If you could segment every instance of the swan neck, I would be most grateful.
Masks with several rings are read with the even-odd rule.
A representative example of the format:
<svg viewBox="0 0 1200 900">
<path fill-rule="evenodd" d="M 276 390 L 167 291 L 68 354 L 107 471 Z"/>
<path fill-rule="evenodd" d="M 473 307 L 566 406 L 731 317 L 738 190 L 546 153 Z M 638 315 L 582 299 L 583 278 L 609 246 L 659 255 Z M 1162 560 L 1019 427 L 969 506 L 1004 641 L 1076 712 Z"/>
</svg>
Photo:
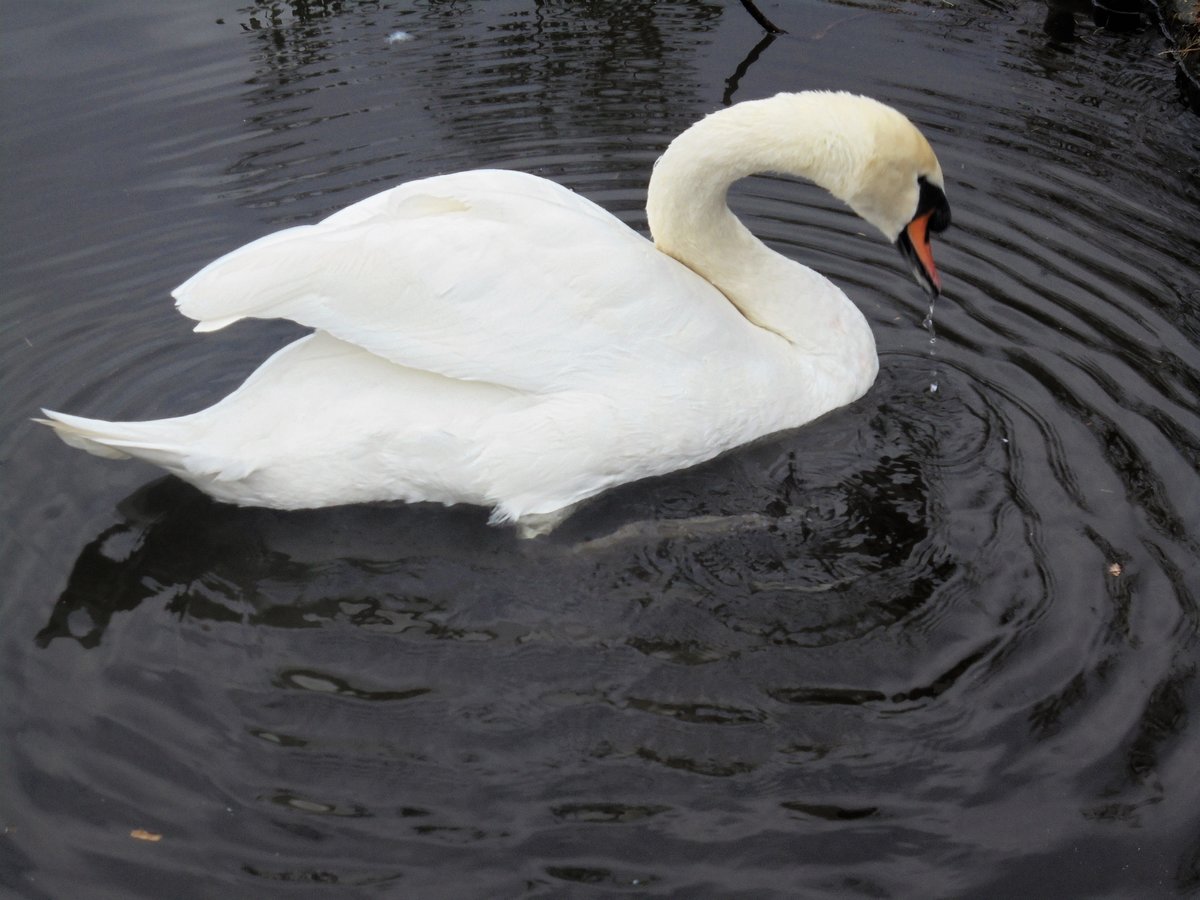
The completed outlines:
<svg viewBox="0 0 1200 900">
<path fill-rule="evenodd" d="M 806 94 L 793 94 L 739 104 L 706 117 L 675 139 L 656 164 L 649 186 L 647 205 L 649 225 L 656 246 L 712 283 L 751 321 L 800 345 L 811 341 L 799 319 L 800 307 L 827 302 L 837 304 L 845 300 L 839 292 L 829 293 L 826 279 L 774 252 L 756 239 L 728 208 L 727 193 L 733 182 L 754 173 L 773 172 L 806 178 L 845 200 L 862 166 L 861 137 L 852 125 L 829 115 Z"/>
<path fill-rule="evenodd" d="M 863 164 L 861 148 L 869 143 L 849 121 L 829 115 L 820 95 L 786 94 L 763 100 L 747 102 L 713 113 L 681 134 L 669 146 L 656 165 L 650 181 L 647 204 L 651 233 L 659 247 L 674 256 L 706 231 L 724 237 L 733 216 L 727 206 L 727 191 L 736 180 L 757 173 L 772 172 L 805 178 L 844 200 L 851 194 Z"/>
</svg>

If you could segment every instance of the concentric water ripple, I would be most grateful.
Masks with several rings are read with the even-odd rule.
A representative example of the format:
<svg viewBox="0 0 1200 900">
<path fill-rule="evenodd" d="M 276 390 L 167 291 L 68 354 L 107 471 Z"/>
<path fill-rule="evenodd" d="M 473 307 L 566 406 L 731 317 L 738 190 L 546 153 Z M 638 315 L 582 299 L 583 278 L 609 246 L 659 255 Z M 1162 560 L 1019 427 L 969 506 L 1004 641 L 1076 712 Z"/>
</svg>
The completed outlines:
<svg viewBox="0 0 1200 900">
<path fill-rule="evenodd" d="M 820 4 L 769 8 L 789 33 L 767 42 L 737 3 L 424 3 L 19 9 L 6 22 L 6 134 L 12 146 L 5 218 L 3 495 L 5 766 L 0 884 L 22 897 L 281 896 L 320 890 L 352 896 L 1172 896 L 1200 886 L 1196 775 L 1200 594 L 1200 129 L 1180 103 L 1154 30 L 1122 35 L 1039 5 Z M 947 287 L 926 332 L 927 304 L 893 250 L 812 186 L 767 174 L 737 185 L 732 203 L 762 238 L 840 282 L 872 320 L 883 366 L 876 388 L 849 408 L 689 470 L 597 497 L 548 538 L 522 542 L 475 510 L 378 506 L 291 513 L 225 507 L 147 469 L 76 456 L 24 421 L 42 405 L 102 416 L 146 417 L 195 410 L 228 391 L 297 329 L 263 321 L 200 337 L 171 308 L 168 291 L 211 258 L 278 226 L 309 221 L 395 182 L 468 167 L 509 166 L 556 178 L 644 231 L 644 182 L 671 136 L 722 102 L 806 87 L 844 87 L 894 102 L 922 125 L 940 153 L 956 223 L 936 249 Z"/>
</svg>

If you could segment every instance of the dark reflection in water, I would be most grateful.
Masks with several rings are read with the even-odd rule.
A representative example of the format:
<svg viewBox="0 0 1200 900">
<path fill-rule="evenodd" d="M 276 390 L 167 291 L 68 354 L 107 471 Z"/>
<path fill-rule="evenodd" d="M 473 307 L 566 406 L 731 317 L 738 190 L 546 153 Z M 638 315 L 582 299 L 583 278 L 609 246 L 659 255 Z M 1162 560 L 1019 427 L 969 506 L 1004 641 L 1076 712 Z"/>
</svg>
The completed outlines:
<svg viewBox="0 0 1200 900">
<path fill-rule="evenodd" d="M 1145 27 L 1145 0 L 1047 0 L 1047 10 L 1043 28 L 1047 36 L 1063 48 L 1077 40 L 1077 20 L 1087 21 L 1091 25 L 1117 32 L 1133 32 Z"/>
<path fill-rule="evenodd" d="M 19 897 L 398 896 L 1175 896 L 1200 890 L 1200 569 L 1200 144 L 1153 29 L 1096 28 L 1091 8 L 1002 2 L 973 6 L 854 2 L 763 5 L 786 33 L 768 41 L 738 3 L 426 2 L 14 7 L 4 30 L 6 161 L 0 458 L 2 465 L 0 727 L 5 731 L 0 886 Z M 477 510 L 383 505 L 293 513 L 225 507 L 149 470 L 74 455 L 25 421 L 41 404 L 112 418 L 189 412 L 225 393 L 295 329 L 256 322 L 200 338 L 171 310 L 167 291 L 207 260 L 281 224 L 308 221 L 394 182 L 459 168 L 508 165 L 555 177 L 642 228 L 645 181 L 656 154 L 686 123 L 726 102 L 804 87 L 846 87 L 894 102 L 920 122 L 940 151 L 957 225 L 938 248 L 948 287 L 936 310 L 936 354 L 920 324 L 927 307 L 885 246 L 816 190 L 778 177 L 749 178 L 732 199 L 751 227 L 781 251 L 825 270 L 858 300 L 877 332 L 883 365 L 878 386 L 854 406 L 691 470 L 618 489 L 591 502 L 548 538 L 522 542 Z"/>
<path fill-rule="evenodd" d="M 649 139 L 656 149 L 702 112 L 687 105 L 679 87 L 696 81 L 696 54 L 723 13 L 722 4 L 695 2 L 501 2 L 476 5 L 466 20 L 461 3 L 432 0 L 421 9 L 391 10 L 364 3 L 331 17 L 329 8 L 294 7 L 292 16 L 282 16 L 277 5 L 249 18 L 249 27 L 261 43 L 247 126 L 265 130 L 273 139 L 239 161 L 229 173 L 242 176 L 240 192 L 254 205 L 293 203 L 297 198 L 296 170 L 310 171 L 314 163 L 350 173 L 339 191 L 377 183 L 376 166 L 408 159 L 413 117 L 461 150 L 464 165 L 505 164 L 559 177 L 581 162 L 612 178 L 614 150 Z M 389 59 L 399 51 L 382 39 L 391 24 L 410 28 L 423 49 L 405 69 L 405 77 L 420 82 L 421 90 L 380 98 L 398 117 L 376 121 L 382 108 L 348 106 L 340 95 L 363 83 L 390 81 L 396 76 Z M 376 46 L 359 48 L 349 61 L 337 49 L 346 39 L 346 16 L 376 33 Z M 612 133 L 612 111 L 620 109 L 639 119 L 636 133 Z M 347 121 L 371 120 L 350 143 L 343 139 Z M 504 103 L 506 127 L 497 129 L 493 111 L 499 98 Z M 406 170 L 390 166 L 383 177 L 390 184 Z M 318 135 L 331 125 L 338 135 L 326 142 Z M 304 129 L 304 141 L 295 139 L 295 130 Z"/>
</svg>

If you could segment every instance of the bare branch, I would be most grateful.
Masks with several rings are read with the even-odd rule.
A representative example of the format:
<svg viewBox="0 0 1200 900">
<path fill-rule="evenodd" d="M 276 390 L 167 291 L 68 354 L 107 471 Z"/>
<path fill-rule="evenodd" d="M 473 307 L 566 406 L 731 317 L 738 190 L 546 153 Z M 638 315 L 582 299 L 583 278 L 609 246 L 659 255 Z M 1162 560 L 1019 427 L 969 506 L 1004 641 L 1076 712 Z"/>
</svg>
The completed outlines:
<svg viewBox="0 0 1200 900">
<path fill-rule="evenodd" d="M 742 5 L 762 28 L 770 34 L 774 35 L 787 33 L 784 29 L 780 28 L 772 23 L 757 7 L 752 0 L 741 0 Z"/>
</svg>

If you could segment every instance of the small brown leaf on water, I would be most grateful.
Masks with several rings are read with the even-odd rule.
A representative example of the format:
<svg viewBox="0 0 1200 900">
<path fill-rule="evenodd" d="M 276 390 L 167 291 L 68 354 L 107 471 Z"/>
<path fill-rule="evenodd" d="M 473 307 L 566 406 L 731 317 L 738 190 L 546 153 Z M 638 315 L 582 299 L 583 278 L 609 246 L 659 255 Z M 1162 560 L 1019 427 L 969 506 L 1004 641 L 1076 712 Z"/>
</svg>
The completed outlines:
<svg viewBox="0 0 1200 900">
<path fill-rule="evenodd" d="M 162 838 L 161 834 L 148 831 L 143 829 L 137 828 L 130 831 L 130 836 L 135 839 L 150 842 L 159 842 Z"/>
</svg>

